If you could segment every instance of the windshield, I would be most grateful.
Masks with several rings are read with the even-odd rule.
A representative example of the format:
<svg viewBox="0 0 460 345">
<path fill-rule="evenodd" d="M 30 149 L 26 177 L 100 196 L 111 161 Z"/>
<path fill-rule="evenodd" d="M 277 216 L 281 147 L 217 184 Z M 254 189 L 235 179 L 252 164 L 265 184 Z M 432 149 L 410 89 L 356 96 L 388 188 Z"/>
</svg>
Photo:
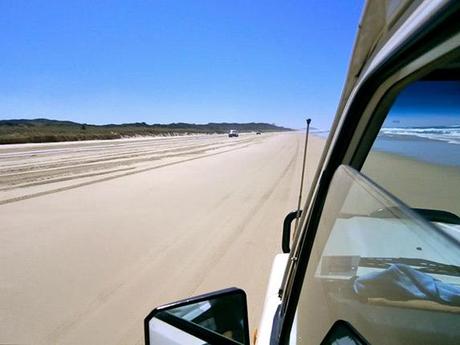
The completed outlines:
<svg viewBox="0 0 460 345">
<path fill-rule="evenodd" d="M 428 219 L 442 223 L 459 223 L 460 205 L 458 198 L 460 191 L 460 81 L 450 79 L 446 80 L 420 80 L 406 86 L 398 95 L 388 114 L 368 155 L 361 170 L 366 175 L 388 190 Z M 457 75 L 452 70 L 445 72 L 441 70 L 438 74 L 449 75 Z"/>
<path fill-rule="evenodd" d="M 318 344 L 336 320 L 348 320 L 370 343 L 389 344 L 401 343 L 408 344 L 418 344 L 422 336 L 426 344 L 455 344 L 460 334 L 458 327 L 460 306 L 460 245 L 453 234 L 457 231 L 437 226 L 424 220 L 351 168 L 341 167 L 335 175 L 327 197 L 300 297 L 295 330 L 297 344 Z M 314 308 L 315 313 L 307 313 Z"/>
</svg>

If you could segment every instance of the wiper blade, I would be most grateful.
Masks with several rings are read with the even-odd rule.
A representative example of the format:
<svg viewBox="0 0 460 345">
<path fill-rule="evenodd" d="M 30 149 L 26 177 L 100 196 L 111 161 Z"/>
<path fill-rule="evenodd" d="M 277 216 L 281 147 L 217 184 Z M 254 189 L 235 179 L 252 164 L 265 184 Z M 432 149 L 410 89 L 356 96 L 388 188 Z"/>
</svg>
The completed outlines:
<svg viewBox="0 0 460 345">
<path fill-rule="evenodd" d="M 437 222 L 458 225 L 460 225 L 460 217 L 453 213 L 448 211 L 432 209 L 412 208 L 412 210 L 418 214 L 426 220 L 432 222 Z M 401 209 L 398 207 L 386 207 L 375 211 L 368 215 L 371 217 L 380 218 L 397 218 L 401 217 Z"/>
<path fill-rule="evenodd" d="M 376 268 L 380 268 L 384 269 L 388 268 L 393 264 L 405 264 L 413 267 L 421 272 L 435 274 L 454 276 L 460 277 L 460 266 L 446 264 L 424 259 L 412 258 L 372 257 L 360 257 L 358 266 L 363 267 Z"/>
<path fill-rule="evenodd" d="M 451 224 L 460 225 L 460 217 L 459 217 L 455 214 L 451 212 L 440 210 L 428 209 L 414 208 L 413 210 L 429 221 L 434 222 L 446 223 Z"/>
</svg>

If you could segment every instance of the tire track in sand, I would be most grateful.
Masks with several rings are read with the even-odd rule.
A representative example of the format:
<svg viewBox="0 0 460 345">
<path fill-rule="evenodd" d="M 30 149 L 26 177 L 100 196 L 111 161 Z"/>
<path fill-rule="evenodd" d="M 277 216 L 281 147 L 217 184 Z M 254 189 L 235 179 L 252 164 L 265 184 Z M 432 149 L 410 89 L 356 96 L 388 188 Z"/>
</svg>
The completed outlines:
<svg viewBox="0 0 460 345">
<path fill-rule="evenodd" d="M 43 196 L 73 189 L 107 181 L 144 172 L 162 168 L 179 164 L 208 157 L 214 156 L 242 149 L 247 147 L 252 144 L 250 143 L 234 148 L 222 151 L 189 158 L 178 161 L 166 163 L 151 167 L 139 169 L 135 171 L 131 171 L 120 174 L 114 176 L 110 176 L 91 181 L 85 182 L 80 183 L 69 186 L 62 187 L 40 192 L 25 195 L 3 200 L 0 200 L 0 205 L 3 205 Z"/>
</svg>

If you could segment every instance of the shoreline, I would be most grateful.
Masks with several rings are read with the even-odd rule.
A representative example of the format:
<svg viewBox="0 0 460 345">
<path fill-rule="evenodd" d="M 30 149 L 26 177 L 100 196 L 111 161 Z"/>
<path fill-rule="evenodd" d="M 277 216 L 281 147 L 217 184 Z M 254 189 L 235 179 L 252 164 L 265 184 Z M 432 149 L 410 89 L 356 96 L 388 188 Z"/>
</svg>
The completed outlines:
<svg viewBox="0 0 460 345">
<path fill-rule="evenodd" d="M 444 140 L 440 140 L 416 137 L 407 137 L 381 136 L 374 142 L 373 149 L 374 151 L 378 151 L 396 154 L 409 158 L 413 158 L 419 161 L 447 166 L 460 166 L 460 145 L 455 143 L 451 143 Z"/>
</svg>

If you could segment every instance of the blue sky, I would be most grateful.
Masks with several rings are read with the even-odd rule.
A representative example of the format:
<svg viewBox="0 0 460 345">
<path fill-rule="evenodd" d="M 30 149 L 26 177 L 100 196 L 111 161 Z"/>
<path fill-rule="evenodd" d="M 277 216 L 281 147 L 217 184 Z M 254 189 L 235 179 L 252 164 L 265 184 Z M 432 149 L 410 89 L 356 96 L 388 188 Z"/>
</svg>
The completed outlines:
<svg viewBox="0 0 460 345">
<path fill-rule="evenodd" d="M 456 81 L 419 81 L 407 86 L 397 97 L 384 124 L 384 127 L 404 127 L 419 126 L 423 127 L 460 125 L 460 82 Z"/>
<path fill-rule="evenodd" d="M 0 4 L 0 74 L 0 119 L 45 117 L 97 124 L 132 122 L 162 123 L 179 122 L 268 122 L 295 128 L 302 127 L 307 116 L 312 118 L 312 126 L 326 129 L 332 121 L 343 85 L 362 8 L 363 1 L 272 1 L 268 0 L 226 1 L 222 0 L 206 1 L 36 1 L 2 0 Z"/>
</svg>

